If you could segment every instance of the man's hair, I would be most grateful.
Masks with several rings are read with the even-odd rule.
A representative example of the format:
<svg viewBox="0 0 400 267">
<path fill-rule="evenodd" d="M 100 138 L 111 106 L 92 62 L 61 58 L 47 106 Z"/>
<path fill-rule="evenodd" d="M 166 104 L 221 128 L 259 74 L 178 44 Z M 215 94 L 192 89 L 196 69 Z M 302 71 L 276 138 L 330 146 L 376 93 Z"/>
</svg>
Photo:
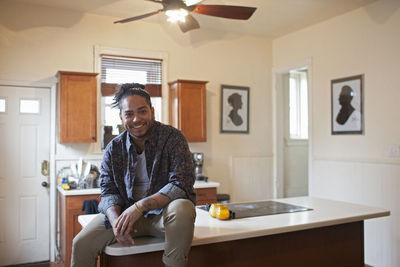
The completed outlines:
<svg viewBox="0 0 400 267">
<path fill-rule="evenodd" d="M 141 84 L 137 83 L 128 83 L 121 85 L 121 86 L 119 90 L 118 90 L 113 99 L 112 105 L 113 109 L 118 107 L 121 112 L 121 104 L 123 100 L 124 99 L 128 96 L 137 95 L 144 97 L 146 99 L 147 105 L 148 103 L 151 109 L 152 106 L 151 101 L 149 93 L 145 90 L 145 86 Z"/>
</svg>

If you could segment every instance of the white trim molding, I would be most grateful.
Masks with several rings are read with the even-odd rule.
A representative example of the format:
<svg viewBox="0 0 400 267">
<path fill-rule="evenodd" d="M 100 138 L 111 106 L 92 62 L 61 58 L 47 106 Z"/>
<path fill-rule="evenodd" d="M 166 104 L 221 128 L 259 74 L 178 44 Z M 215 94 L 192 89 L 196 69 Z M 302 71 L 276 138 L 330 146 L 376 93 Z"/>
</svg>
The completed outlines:
<svg viewBox="0 0 400 267">
<path fill-rule="evenodd" d="M 53 82 L 47 83 L 41 82 L 23 81 L 14 81 L 4 80 L 0 80 L 0 85 L 3 86 L 7 86 L 24 87 L 28 87 L 43 88 L 52 89 L 53 85 L 55 88 L 57 81 L 57 80 L 54 76 L 54 84 Z"/>
<path fill-rule="evenodd" d="M 351 163 L 359 163 L 370 164 L 389 165 L 400 165 L 400 159 L 398 158 L 366 158 L 356 157 L 352 158 L 336 157 L 330 157 L 314 155 L 313 158 L 314 161 L 330 161 L 334 162 Z"/>
</svg>

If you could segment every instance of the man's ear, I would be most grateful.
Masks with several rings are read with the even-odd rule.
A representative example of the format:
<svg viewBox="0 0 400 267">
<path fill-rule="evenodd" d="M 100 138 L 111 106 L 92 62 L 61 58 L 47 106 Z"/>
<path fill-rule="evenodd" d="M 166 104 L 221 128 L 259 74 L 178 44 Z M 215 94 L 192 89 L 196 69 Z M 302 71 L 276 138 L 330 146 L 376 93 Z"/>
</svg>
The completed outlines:
<svg viewBox="0 0 400 267">
<path fill-rule="evenodd" d="M 152 118 L 154 121 L 155 117 L 154 107 L 151 107 Z"/>
<path fill-rule="evenodd" d="M 119 115 L 121 122 L 122 120 L 122 115 L 120 111 Z"/>
</svg>

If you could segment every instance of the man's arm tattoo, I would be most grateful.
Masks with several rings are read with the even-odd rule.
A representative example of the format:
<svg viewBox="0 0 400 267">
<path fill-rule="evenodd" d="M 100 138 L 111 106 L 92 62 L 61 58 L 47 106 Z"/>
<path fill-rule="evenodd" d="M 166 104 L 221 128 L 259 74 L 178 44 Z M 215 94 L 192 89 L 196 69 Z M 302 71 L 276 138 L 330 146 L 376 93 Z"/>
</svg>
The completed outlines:
<svg viewBox="0 0 400 267">
<path fill-rule="evenodd" d="M 154 195 L 153 195 L 143 199 L 140 201 L 144 211 L 148 211 L 158 209 L 160 209 L 166 206 L 170 201 L 170 199 L 166 196 L 160 194 L 156 194 Z"/>
<path fill-rule="evenodd" d="M 158 203 L 157 199 L 153 198 L 155 197 L 150 196 L 144 199 L 143 200 L 143 206 L 144 206 L 146 210 L 153 210 L 158 208 L 159 207 L 159 203 Z"/>
</svg>

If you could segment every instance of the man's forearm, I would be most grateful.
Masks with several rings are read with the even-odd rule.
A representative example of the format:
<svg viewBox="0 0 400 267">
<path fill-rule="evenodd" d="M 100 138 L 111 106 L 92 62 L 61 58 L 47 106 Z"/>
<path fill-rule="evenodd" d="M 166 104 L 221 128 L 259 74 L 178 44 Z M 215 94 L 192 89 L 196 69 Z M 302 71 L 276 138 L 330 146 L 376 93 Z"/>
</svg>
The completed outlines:
<svg viewBox="0 0 400 267">
<path fill-rule="evenodd" d="M 115 205 L 108 208 L 106 212 L 107 217 L 112 225 L 114 225 L 114 223 L 121 213 L 121 208 L 119 206 Z"/>
<path fill-rule="evenodd" d="M 152 210 L 164 208 L 171 200 L 166 196 L 162 194 L 158 193 L 154 194 L 145 198 L 144 198 L 137 202 L 137 205 L 141 212 L 146 212 Z"/>
</svg>

